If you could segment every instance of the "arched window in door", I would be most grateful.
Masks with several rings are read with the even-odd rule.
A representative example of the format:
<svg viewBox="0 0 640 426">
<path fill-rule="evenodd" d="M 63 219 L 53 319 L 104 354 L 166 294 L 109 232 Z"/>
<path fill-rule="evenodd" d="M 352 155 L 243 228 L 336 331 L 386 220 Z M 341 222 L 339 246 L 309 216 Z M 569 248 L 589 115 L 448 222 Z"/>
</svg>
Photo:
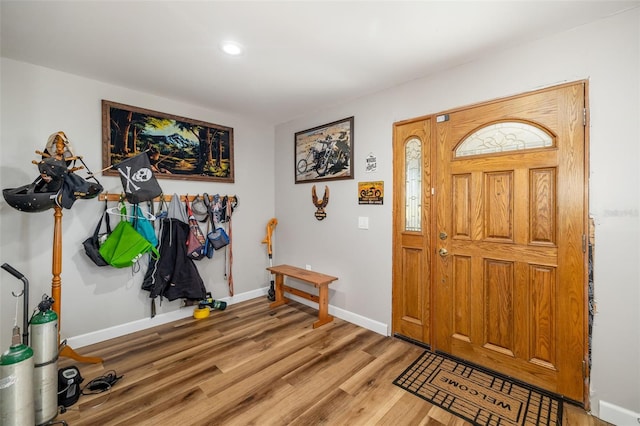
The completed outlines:
<svg viewBox="0 0 640 426">
<path fill-rule="evenodd" d="M 555 145 L 553 137 L 547 132 L 540 128 L 528 123 L 516 121 L 506 121 L 494 123 L 476 130 L 464 139 L 455 149 L 455 158 L 486 154 L 551 147 Z"/>
</svg>

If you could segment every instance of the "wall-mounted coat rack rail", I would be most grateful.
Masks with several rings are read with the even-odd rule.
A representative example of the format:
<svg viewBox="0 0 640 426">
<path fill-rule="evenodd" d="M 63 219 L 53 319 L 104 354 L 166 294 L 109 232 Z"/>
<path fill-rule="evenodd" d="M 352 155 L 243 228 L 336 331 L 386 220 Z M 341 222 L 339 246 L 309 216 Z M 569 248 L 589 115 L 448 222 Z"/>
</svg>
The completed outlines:
<svg viewBox="0 0 640 426">
<path fill-rule="evenodd" d="M 119 201 L 124 198 L 124 194 L 116 193 L 100 193 L 99 196 L 99 201 Z M 188 194 L 186 195 L 180 195 L 180 200 L 184 202 L 188 198 L 191 203 L 198 196 L 202 197 L 204 194 Z M 164 194 L 160 196 L 153 199 L 154 202 L 160 202 L 162 199 L 166 202 L 171 202 L 173 195 Z M 227 195 L 229 202 L 236 202 L 236 196 Z M 213 201 L 213 195 L 209 194 L 210 201 Z M 225 195 L 219 195 L 222 199 Z"/>
<path fill-rule="evenodd" d="M 225 279 L 227 280 L 229 289 L 229 296 L 234 296 L 232 266 L 233 259 L 232 248 L 232 240 L 231 217 L 230 213 L 228 213 L 228 231 L 229 243 L 227 247 L 227 254 L 225 257 L 228 263 L 228 274 L 227 271 L 227 267 L 225 267 Z M 101 201 L 119 201 L 125 198 L 124 193 L 100 193 L 98 199 Z M 226 195 L 228 197 L 228 202 L 227 206 L 231 205 L 231 211 L 238 205 L 239 201 L 237 196 L 233 195 Z M 195 200 L 196 196 L 202 197 L 204 194 L 188 194 L 184 195 L 179 195 L 181 201 L 184 202 L 187 198 L 191 202 Z M 163 194 L 158 197 L 154 198 L 152 202 L 159 202 L 162 200 L 165 202 L 170 202 L 174 195 L 167 195 Z M 222 198 L 226 196 L 225 195 L 215 194 L 214 195 L 208 194 L 211 202 L 213 201 L 213 197 L 217 195 Z"/>
</svg>

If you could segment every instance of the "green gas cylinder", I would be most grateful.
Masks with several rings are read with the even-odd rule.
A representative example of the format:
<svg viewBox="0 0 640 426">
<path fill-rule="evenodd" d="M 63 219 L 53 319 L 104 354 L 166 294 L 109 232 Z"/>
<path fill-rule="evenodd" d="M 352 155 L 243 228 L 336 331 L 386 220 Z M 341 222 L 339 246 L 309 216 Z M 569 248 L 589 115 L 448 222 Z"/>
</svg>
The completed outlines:
<svg viewBox="0 0 640 426">
<path fill-rule="evenodd" d="M 35 424 L 34 395 L 33 389 L 34 367 L 33 349 L 21 343 L 20 328 L 16 326 L 13 330 L 12 344 L 9 349 L 0 356 L 0 424 L 4 426 L 19 426 Z"/>
</svg>

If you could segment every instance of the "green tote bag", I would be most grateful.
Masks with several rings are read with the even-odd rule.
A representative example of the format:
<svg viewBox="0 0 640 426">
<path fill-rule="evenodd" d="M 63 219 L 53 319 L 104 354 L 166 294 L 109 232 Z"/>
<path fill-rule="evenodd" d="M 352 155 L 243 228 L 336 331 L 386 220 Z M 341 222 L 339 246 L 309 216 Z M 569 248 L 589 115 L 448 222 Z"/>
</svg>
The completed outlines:
<svg viewBox="0 0 640 426">
<path fill-rule="evenodd" d="M 120 221 L 112 232 L 99 249 L 100 255 L 112 266 L 118 268 L 128 267 L 133 265 L 145 254 L 151 252 L 151 256 L 156 259 L 159 258 L 159 251 L 127 221 Z"/>
</svg>

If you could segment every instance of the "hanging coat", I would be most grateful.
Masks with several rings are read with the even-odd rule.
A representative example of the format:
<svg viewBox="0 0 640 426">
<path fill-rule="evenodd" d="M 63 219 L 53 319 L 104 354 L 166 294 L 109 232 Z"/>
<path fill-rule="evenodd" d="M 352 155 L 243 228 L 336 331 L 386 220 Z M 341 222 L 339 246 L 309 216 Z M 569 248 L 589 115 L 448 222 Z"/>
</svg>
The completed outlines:
<svg viewBox="0 0 640 426">
<path fill-rule="evenodd" d="M 150 291 L 150 297 L 154 299 L 159 296 L 172 300 L 182 298 L 196 300 L 203 300 L 206 296 L 206 290 L 202 279 L 193 260 L 188 256 L 186 243 L 189 231 L 189 225 L 175 218 L 164 218 L 161 223 L 160 238 L 158 247 L 160 255 L 158 261 L 151 259 L 142 284 L 142 289 Z"/>
</svg>

